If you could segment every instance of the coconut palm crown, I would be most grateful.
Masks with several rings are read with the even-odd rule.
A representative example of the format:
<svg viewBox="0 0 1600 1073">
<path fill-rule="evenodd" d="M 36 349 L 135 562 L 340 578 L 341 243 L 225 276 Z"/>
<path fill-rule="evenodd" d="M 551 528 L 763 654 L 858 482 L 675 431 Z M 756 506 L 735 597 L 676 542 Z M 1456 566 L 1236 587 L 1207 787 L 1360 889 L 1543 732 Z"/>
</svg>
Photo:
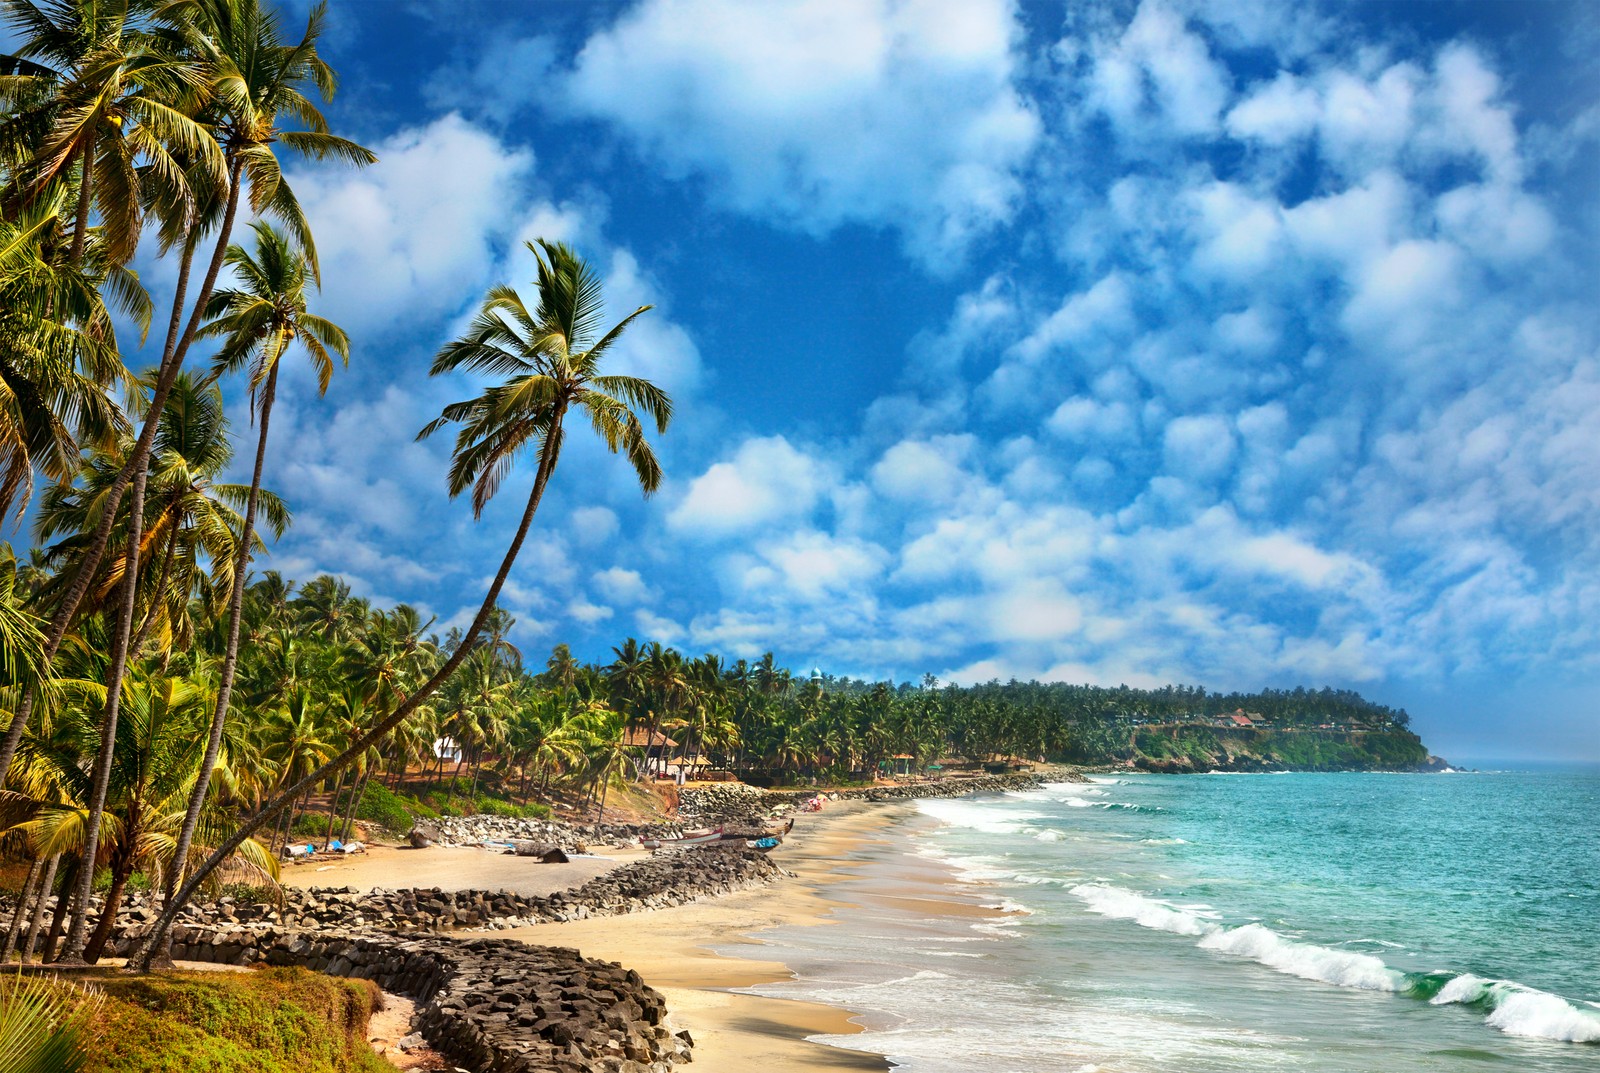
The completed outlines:
<svg viewBox="0 0 1600 1073">
<path fill-rule="evenodd" d="M 531 445 L 552 466 L 561 446 L 563 420 L 568 410 L 582 410 L 612 453 L 626 453 L 647 496 L 659 487 L 662 471 L 645 434 L 641 413 L 664 433 L 672 414 L 672 401 L 662 389 L 640 377 L 600 374 L 601 360 L 634 319 L 652 307 L 642 306 L 600 335 L 603 313 L 600 276 L 566 245 L 542 240 L 527 244 L 537 259 L 537 306 L 531 310 L 514 288 L 503 284 L 492 289 L 466 334 L 441 349 L 431 368 L 432 375 L 461 370 L 507 378 L 475 398 L 451 404 L 418 434 L 422 440 L 449 424 L 460 424 L 448 482 L 452 498 L 471 487 L 474 515 L 479 517 L 518 457 Z"/>
</svg>

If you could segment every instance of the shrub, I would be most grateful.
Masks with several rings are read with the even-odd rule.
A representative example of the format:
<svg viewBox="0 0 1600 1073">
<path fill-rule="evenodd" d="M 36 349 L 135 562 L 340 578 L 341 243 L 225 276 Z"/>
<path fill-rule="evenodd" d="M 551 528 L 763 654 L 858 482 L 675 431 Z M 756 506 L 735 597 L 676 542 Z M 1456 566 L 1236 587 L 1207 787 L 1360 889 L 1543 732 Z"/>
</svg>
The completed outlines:
<svg viewBox="0 0 1600 1073">
<path fill-rule="evenodd" d="M 489 796 L 481 795 L 474 802 L 475 810 L 481 814 L 502 817 L 543 819 L 548 817 L 551 811 L 548 805 L 537 803 L 522 805 Z"/>
<path fill-rule="evenodd" d="M 376 825 L 396 834 L 403 834 L 411 829 L 417 818 L 428 818 L 438 814 L 433 809 L 409 795 L 400 794 L 375 781 L 371 781 L 366 786 L 354 812 L 358 819 Z"/>
<path fill-rule="evenodd" d="M 220 890 L 220 896 L 233 898 L 237 902 L 246 904 L 277 903 L 280 898 L 280 892 L 274 887 L 267 885 L 257 885 L 241 882 L 223 884 Z"/>
</svg>

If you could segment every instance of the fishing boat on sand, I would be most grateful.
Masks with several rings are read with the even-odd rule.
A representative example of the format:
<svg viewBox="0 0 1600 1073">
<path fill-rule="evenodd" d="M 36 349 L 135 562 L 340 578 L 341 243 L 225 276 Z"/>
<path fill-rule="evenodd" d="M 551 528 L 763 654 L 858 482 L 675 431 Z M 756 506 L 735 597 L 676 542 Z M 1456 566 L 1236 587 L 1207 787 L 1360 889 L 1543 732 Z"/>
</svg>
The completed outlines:
<svg viewBox="0 0 1600 1073">
<path fill-rule="evenodd" d="M 683 848 L 707 844 L 721 840 L 723 836 L 723 827 L 719 827 L 685 832 L 677 838 L 641 838 L 641 845 L 652 850 Z"/>
</svg>

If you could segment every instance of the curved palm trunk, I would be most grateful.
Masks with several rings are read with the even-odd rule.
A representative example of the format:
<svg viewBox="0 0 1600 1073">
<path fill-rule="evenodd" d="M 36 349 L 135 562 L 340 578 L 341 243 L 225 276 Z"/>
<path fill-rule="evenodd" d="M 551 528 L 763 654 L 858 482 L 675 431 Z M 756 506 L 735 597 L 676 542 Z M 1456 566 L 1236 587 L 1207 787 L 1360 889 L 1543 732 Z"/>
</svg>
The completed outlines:
<svg viewBox="0 0 1600 1073">
<path fill-rule="evenodd" d="M 61 854 L 51 856 L 42 882 L 37 892 L 28 933 L 22 946 L 19 960 L 25 962 L 30 959 L 35 948 L 41 930 L 46 905 L 50 897 L 60 861 Z"/>
<path fill-rule="evenodd" d="M 167 904 L 134 963 L 142 971 L 149 971 L 152 953 L 161 948 L 179 909 L 191 898 L 204 880 L 267 820 L 277 815 L 307 788 L 341 770 L 390 733 L 440 688 L 466 659 L 495 608 L 500 593 L 522 547 L 560 453 L 562 423 L 566 406 L 560 405 L 553 416 L 550 436 L 540 460 L 531 494 L 516 533 L 474 619 L 458 647 L 434 675 L 343 752 L 282 791 L 256 814 L 219 845 Z"/>
<path fill-rule="evenodd" d="M 186 354 L 223 263 L 238 202 L 238 184 L 242 163 L 235 159 L 230 168 L 230 195 L 218 242 L 188 325 L 180 338 L 179 333 L 197 238 L 192 231 L 185 242 L 160 370 L 150 412 L 133 454 L 106 494 L 102 516 L 83 555 L 72 582 L 55 611 L 46 635 L 42 658 L 45 666 L 51 665 L 85 595 L 87 594 L 110 539 L 120 502 L 138 468 L 146 465 L 161 413 Z M 37 701 L 35 689 L 26 689 L 0 748 L 0 789 L 4 788 L 11 761 Z"/>
<path fill-rule="evenodd" d="M 359 805 L 373 773 L 373 763 L 369 761 L 369 765 L 358 781 L 354 792 L 348 801 L 340 836 L 341 841 L 348 842 L 350 838 L 354 820 Z"/>
<path fill-rule="evenodd" d="M 85 828 L 85 864 L 78 877 L 78 909 L 72 920 L 61 960 L 64 964 L 82 963 L 86 940 L 88 908 L 106 794 L 110 778 L 122 682 L 125 675 L 135 607 L 141 535 L 149 459 L 153 442 L 167 398 L 203 316 L 204 306 L 220 272 L 239 199 L 239 176 L 242 164 L 236 157 L 230 169 L 230 187 L 227 208 L 212 261 L 185 331 L 170 359 L 164 361 L 148 415 L 130 464 L 133 468 L 127 559 L 123 583 L 122 601 L 113 641 L 101 740 Z"/>
<path fill-rule="evenodd" d="M 106 895 L 99 921 L 85 948 L 84 959 L 92 965 L 98 961 L 115 922 L 115 917 L 133 870 L 133 862 L 130 856 L 127 860 L 120 860 L 113 864 L 111 885 Z"/>
<path fill-rule="evenodd" d="M 240 546 L 235 562 L 230 597 L 228 636 L 217 696 L 202 764 L 190 796 L 164 886 L 163 905 L 170 905 L 185 868 L 221 746 L 237 667 L 245 585 L 250 560 L 272 410 L 279 367 L 274 363 L 264 384 L 259 411 L 260 426 L 251 484 L 248 496 Z M 157 952 L 157 962 L 170 963 L 169 943 Z"/>
<path fill-rule="evenodd" d="M 18 896 L 3 948 L 0 948 L 0 964 L 8 961 L 16 947 L 23 920 L 29 915 L 40 874 L 44 866 L 44 859 L 36 858 L 31 865 L 23 887 Z"/>
<path fill-rule="evenodd" d="M 348 769 L 340 773 L 328 806 L 328 821 L 324 836 L 325 845 L 332 842 L 334 829 L 338 825 L 340 818 L 340 810 L 338 806 L 339 795 L 345 790 L 348 774 Z"/>
<path fill-rule="evenodd" d="M 69 861 L 67 872 L 63 879 L 60 892 L 56 897 L 56 903 L 50 926 L 46 935 L 39 959 L 44 962 L 49 962 L 54 959 L 56 948 L 64 931 L 67 914 L 73 909 L 77 899 L 77 886 L 75 878 L 81 869 L 81 863 L 74 859 Z"/>
</svg>

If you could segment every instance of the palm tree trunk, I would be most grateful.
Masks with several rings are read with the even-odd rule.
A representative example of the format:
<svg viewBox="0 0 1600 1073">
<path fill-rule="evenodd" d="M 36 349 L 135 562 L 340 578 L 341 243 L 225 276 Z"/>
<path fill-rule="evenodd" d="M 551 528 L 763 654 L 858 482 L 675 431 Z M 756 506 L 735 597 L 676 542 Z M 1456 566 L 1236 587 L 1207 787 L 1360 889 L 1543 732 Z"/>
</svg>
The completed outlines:
<svg viewBox="0 0 1600 1073">
<path fill-rule="evenodd" d="M 163 905 L 169 903 L 181 879 L 220 751 L 237 667 L 245 585 L 250 560 L 272 410 L 279 367 L 275 361 L 267 376 L 260 401 L 258 442 L 242 531 L 242 539 L 235 563 L 230 596 L 228 634 L 224 660 L 204 758 L 189 799 L 163 892 Z M 158 961 L 169 962 L 168 948 L 158 951 Z"/>
<path fill-rule="evenodd" d="M 51 894 L 61 855 L 57 854 L 51 857 L 42 882 L 36 894 L 29 930 L 22 946 L 20 960 L 24 962 L 29 960 L 37 942 L 43 921 L 44 911 Z"/>
<path fill-rule="evenodd" d="M 0 963 L 8 961 L 16 947 L 23 919 L 29 914 L 32 901 L 44 863 L 43 859 L 36 857 L 30 868 L 24 885 L 18 896 L 3 948 L 0 948 Z"/>
<path fill-rule="evenodd" d="M 97 963 L 115 922 L 115 917 L 133 869 L 131 858 L 113 867 L 111 886 L 106 895 L 99 921 L 84 951 L 84 959 L 91 964 Z"/>
<path fill-rule="evenodd" d="M 229 197 L 216 247 L 186 329 L 180 338 L 179 333 L 193 253 L 198 237 L 191 231 L 186 240 L 161 365 L 149 412 L 133 454 L 106 494 L 101 518 L 79 564 L 72 583 L 54 613 L 43 650 L 44 665 L 52 664 L 76 612 L 91 584 L 108 545 L 121 498 L 136 474 L 147 468 L 149 454 L 165 403 L 195 334 L 222 265 L 238 205 L 242 161 L 236 159 L 231 163 Z M 0 748 L 0 789 L 4 788 L 11 761 L 37 700 L 31 687 L 25 693 Z"/>
<path fill-rule="evenodd" d="M 324 838 L 325 846 L 333 842 L 333 831 L 339 820 L 338 797 L 345 787 L 348 770 L 340 773 L 335 789 L 330 799 L 328 808 L 329 816 Z"/>
<path fill-rule="evenodd" d="M 163 561 L 144 620 L 134 638 L 130 643 L 130 651 L 135 659 L 139 658 L 160 608 L 161 598 L 170 577 L 171 568 L 174 561 L 177 538 L 177 527 L 174 523 L 171 529 Z"/>
<path fill-rule="evenodd" d="M 198 889 L 203 881 L 270 817 L 282 810 L 301 790 L 342 769 L 397 727 L 441 687 L 465 660 L 497 605 L 498 597 L 519 554 L 559 456 L 562 440 L 561 427 L 566 407 L 558 405 L 540 460 L 530 495 L 518 527 L 480 607 L 456 651 L 424 684 L 398 704 L 396 708 L 343 752 L 279 793 L 251 820 L 243 824 L 216 849 L 167 904 L 135 962 L 140 969 L 148 972 L 150 952 L 159 948 L 179 910 Z"/>
<path fill-rule="evenodd" d="M 82 264 L 92 200 L 92 176 L 94 141 L 92 136 L 87 139 L 81 151 L 81 174 L 77 210 L 69 256 L 72 264 L 78 267 Z"/>
<path fill-rule="evenodd" d="M 361 800 L 372 776 L 372 768 L 370 765 L 358 781 L 354 794 L 351 797 L 347 806 L 341 831 L 340 840 L 347 842 L 350 838 L 354 819 Z"/>
<path fill-rule="evenodd" d="M 50 925 L 41 951 L 40 960 L 47 963 L 54 959 L 56 948 L 63 932 L 66 919 L 77 899 L 78 889 L 76 877 L 82 867 L 81 860 L 71 859 L 66 874 L 63 878 Z"/>
</svg>

